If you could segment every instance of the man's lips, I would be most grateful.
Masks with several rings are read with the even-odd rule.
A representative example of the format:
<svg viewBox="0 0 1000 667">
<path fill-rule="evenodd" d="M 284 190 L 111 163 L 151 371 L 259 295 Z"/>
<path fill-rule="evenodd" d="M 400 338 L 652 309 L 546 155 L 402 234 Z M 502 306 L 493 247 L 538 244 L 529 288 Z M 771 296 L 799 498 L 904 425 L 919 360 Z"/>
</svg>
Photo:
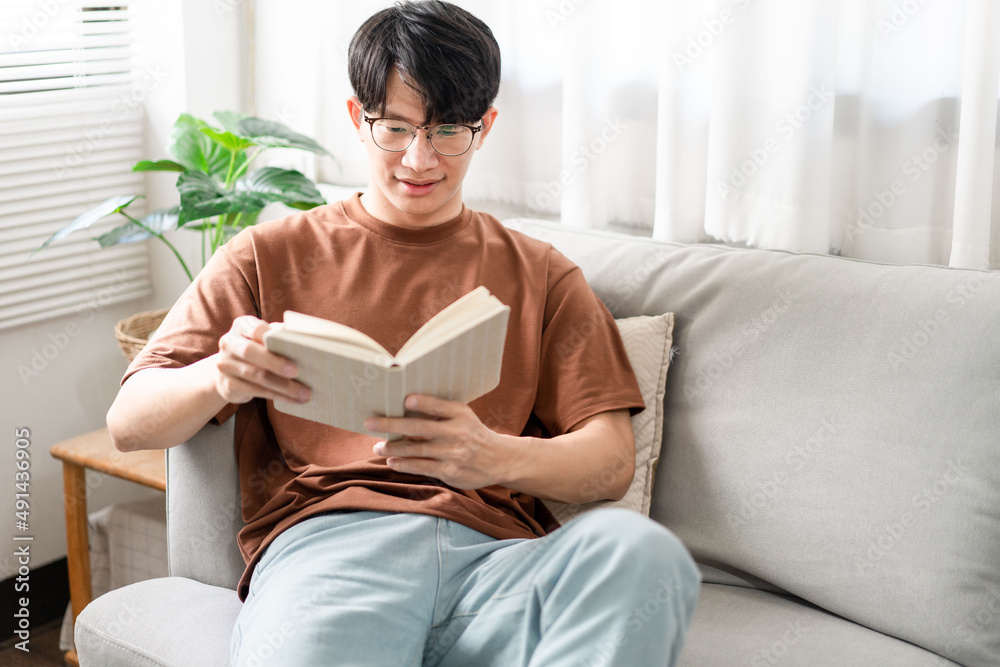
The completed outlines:
<svg viewBox="0 0 1000 667">
<path fill-rule="evenodd" d="M 432 191 L 439 181 L 435 180 L 419 180 L 397 179 L 400 183 L 403 189 L 407 194 L 416 195 L 423 195 Z"/>
</svg>

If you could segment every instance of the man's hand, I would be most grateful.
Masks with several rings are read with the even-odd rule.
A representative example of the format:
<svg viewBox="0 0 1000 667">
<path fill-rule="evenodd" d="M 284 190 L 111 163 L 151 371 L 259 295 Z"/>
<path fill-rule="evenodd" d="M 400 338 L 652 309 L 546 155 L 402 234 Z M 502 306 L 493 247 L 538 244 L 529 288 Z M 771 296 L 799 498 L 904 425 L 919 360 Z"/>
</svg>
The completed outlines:
<svg viewBox="0 0 1000 667">
<path fill-rule="evenodd" d="M 371 417 L 364 423 L 368 430 L 403 434 L 403 440 L 376 443 L 372 451 L 377 455 L 387 457 L 387 465 L 393 470 L 436 478 L 455 488 L 474 489 L 506 482 L 515 452 L 512 437 L 497 433 L 486 427 L 470 407 L 462 403 L 414 393 L 406 398 L 405 408 L 421 415 L 401 418 Z"/>
<path fill-rule="evenodd" d="M 373 453 L 387 457 L 387 465 L 394 470 L 436 478 L 456 488 L 476 489 L 492 485 L 500 485 L 541 499 L 567 503 L 581 503 L 604 499 L 620 499 L 627 491 L 634 475 L 635 449 L 629 410 L 623 409 L 602 412 L 582 420 L 562 435 L 544 439 L 499 434 L 487 428 L 467 405 L 424 395 L 409 395 L 404 407 L 421 415 L 399 418 L 373 417 L 365 422 L 368 430 L 403 434 L 403 440 L 375 443 Z"/>
<path fill-rule="evenodd" d="M 252 316 L 242 316 L 235 319 L 229 332 L 223 335 L 219 342 L 220 353 L 214 355 L 216 372 L 214 376 L 215 389 L 227 402 L 243 404 L 256 397 L 268 399 L 281 399 L 293 402 L 304 403 L 308 401 L 310 394 L 309 388 L 293 379 L 298 373 L 296 366 L 286 358 L 269 351 L 263 343 L 263 335 L 270 328 L 280 327 L 279 323 L 269 323 Z"/>
</svg>

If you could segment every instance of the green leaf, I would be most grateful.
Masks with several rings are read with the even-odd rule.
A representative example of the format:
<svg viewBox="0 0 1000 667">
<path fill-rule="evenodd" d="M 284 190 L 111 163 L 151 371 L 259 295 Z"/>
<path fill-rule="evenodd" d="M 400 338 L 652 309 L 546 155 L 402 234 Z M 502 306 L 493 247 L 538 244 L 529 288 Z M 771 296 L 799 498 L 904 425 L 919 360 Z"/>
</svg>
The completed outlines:
<svg viewBox="0 0 1000 667">
<path fill-rule="evenodd" d="M 239 128 L 239 122 L 243 119 L 249 117 L 245 114 L 229 111 L 218 111 L 213 113 L 213 117 L 217 120 L 223 129 L 238 136 L 243 136 Z"/>
<path fill-rule="evenodd" d="M 190 222 L 222 214 L 237 213 L 255 217 L 268 203 L 281 202 L 299 209 L 308 209 L 326 203 L 313 182 L 297 171 L 271 167 L 265 167 L 250 173 L 237 181 L 232 191 L 227 191 L 216 179 L 197 172 L 185 172 L 178 180 L 177 188 L 181 193 L 181 225 L 186 226 Z"/>
<path fill-rule="evenodd" d="M 262 194 L 268 197 L 270 201 L 275 201 L 306 210 L 315 206 L 325 204 L 325 200 L 313 182 L 298 171 L 271 167 L 265 167 L 249 174 L 238 181 L 235 186 L 237 191 L 244 190 Z"/>
<path fill-rule="evenodd" d="M 251 211 L 249 212 L 245 212 L 239 219 L 236 224 L 239 228 L 249 227 L 256 224 L 259 216 L 260 211 Z"/>
<path fill-rule="evenodd" d="M 222 214 L 239 212 L 244 214 L 258 211 L 271 201 L 260 193 L 227 191 L 222 183 L 213 177 L 197 172 L 186 172 L 178 178 L 177 187 L 181 196 L 180 224 L 187 227 L 189 222 Z"/>
<path fill-rule="evenodd" d="M 203 213 L 200 208 L 203 203 L 216 200 L 225 196 L 227 191 L 220 180 L 210 175 L 198 171 L 188 170 L 179 176 L 176 185 L 177 189 L 180 194 L 180 206 L 179 225 L 185 226 L 192 221 L 209 217 L 213 213 Z"/>
<path fill-rule="evenodd" d="M 235 213 L 249 214 L 256 213 L 267 205 L 271 200 L 263 194 L 243 191 L 241 192 L 232 192 L 214 199 L 204 201 L 188 209 L 182 207 L 182 221 L 198 220 L 222 214 Z"/>
<path fill-rule="evenodd" d="M 244 117 L 237 122 L 238 135 L 255 140 L 257 144 L 267 147 L 282 147 L 300 149 L 333 158 L 333 155 L 314 140 L 292 130 L 283 124 L 276 121 L 266 120 L 254 117 Z"/>
<path fill-rule="evenodd" d="M 224 178 L 229 169 L 231 152 L 202 132 L 202 128 L 210 128 L 205 122 L 188 114 L 181 114 L 176 122 L 168 144 L 168 152 L 186 169 L 219 176 Z M 242 161 L 238 157 L 236 168 L 240 167 L 245 159 L 244 155 Z"/>
<path fill-rule="evenodd" d="M 136 172 L 149 171 L 168 171 L 181 172 L 185 171 L 185 166 L 171 160 L 165 160 L 153 161 L 143 160 L 134 165 L 132 171 Z"/>
<path fill-rule="evenodd" d="M 235 135 L 230 132 L 219 132 L 213 128 L 209 127 L 203 127 L 200 131 L 218 143 L 223 145 L 227 149 L 234 152 L 242 151 L 256 145 L 254 142 Z"/>
<path fill-rule="evenodd" d="M 75 231 L 87 228 L 107 216 L 119 212 L 136 200 L 139 196 L 124 195 L 111 197 L 102 202 L 90 210 L 80 215 L 67 225 L 56 232 L 51 236 L 40 246 L 32 252 L 29 258 L 56 240 L 60 239 Z"/>
<path fill-rule="evenodd" d="M 145 216 L 141 221 L 143 225 L 151 231 L 145 229 L 131 221 L 93 239 L 99 242 L 102 248 L 122 244 L 132 243 L 144 240 L 153 236 L 152 232 L 162 233 L 178 228 L 180 206 L 175 206 L 169 208 L 159 209 Z"/>
</svg>

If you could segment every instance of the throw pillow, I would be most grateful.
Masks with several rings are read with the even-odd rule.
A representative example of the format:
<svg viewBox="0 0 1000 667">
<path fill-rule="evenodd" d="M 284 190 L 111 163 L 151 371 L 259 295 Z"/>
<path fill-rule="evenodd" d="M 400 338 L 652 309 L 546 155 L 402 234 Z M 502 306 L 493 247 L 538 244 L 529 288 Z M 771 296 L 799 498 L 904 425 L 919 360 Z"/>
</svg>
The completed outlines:
<svg viewBox="0 0 1000 667">
<path fill-rule="evenodd" d="M 568 504 L 544 501 L 555 517 L 563 524 L 586 511 L 606 507 L 626 508 L 649 515 L 653 481 L 661 446 L 664 418 L 664 399 L 666 379 L 671 354 L 672 334 L 674 319 L 673 312 L 657 316 L 639 316 L 616 320 L 626 351 L 639 385 L 646 408 L 632 418 L 636 452 L 634 478 L 625 496 L 617 501 L 606 500 L 580 504 Z"/>
</svg>

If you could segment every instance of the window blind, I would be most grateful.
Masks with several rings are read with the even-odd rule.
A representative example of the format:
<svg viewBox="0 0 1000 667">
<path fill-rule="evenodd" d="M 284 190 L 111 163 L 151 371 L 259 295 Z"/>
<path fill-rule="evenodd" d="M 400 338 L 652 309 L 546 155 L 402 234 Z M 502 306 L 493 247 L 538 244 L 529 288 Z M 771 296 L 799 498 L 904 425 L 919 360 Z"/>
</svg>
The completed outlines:
<svg viewBox="0 0 1000 667">
<path fill-rule="evenodd" d="M 0 5 L 0 330 L 68 314 L 90 312 L 151 293 L 148 247 L 146 242 L 103 249 L 90 239 L 125 221 L 116 214 L 87 230 L 75 232 L 28 259 L 31 252 L 53 233 L 109 196 L 142 193 L 142 175 L 131 172 L 131 166 L 142 157 L 142 101 L 159 80 L 157 72 L 136 72 L 127 2 L 101 4 L 92 0 L 4 0 Z M 128 210 L 134 215 L 144 213 L 140 200 Z"/>
</svg>

